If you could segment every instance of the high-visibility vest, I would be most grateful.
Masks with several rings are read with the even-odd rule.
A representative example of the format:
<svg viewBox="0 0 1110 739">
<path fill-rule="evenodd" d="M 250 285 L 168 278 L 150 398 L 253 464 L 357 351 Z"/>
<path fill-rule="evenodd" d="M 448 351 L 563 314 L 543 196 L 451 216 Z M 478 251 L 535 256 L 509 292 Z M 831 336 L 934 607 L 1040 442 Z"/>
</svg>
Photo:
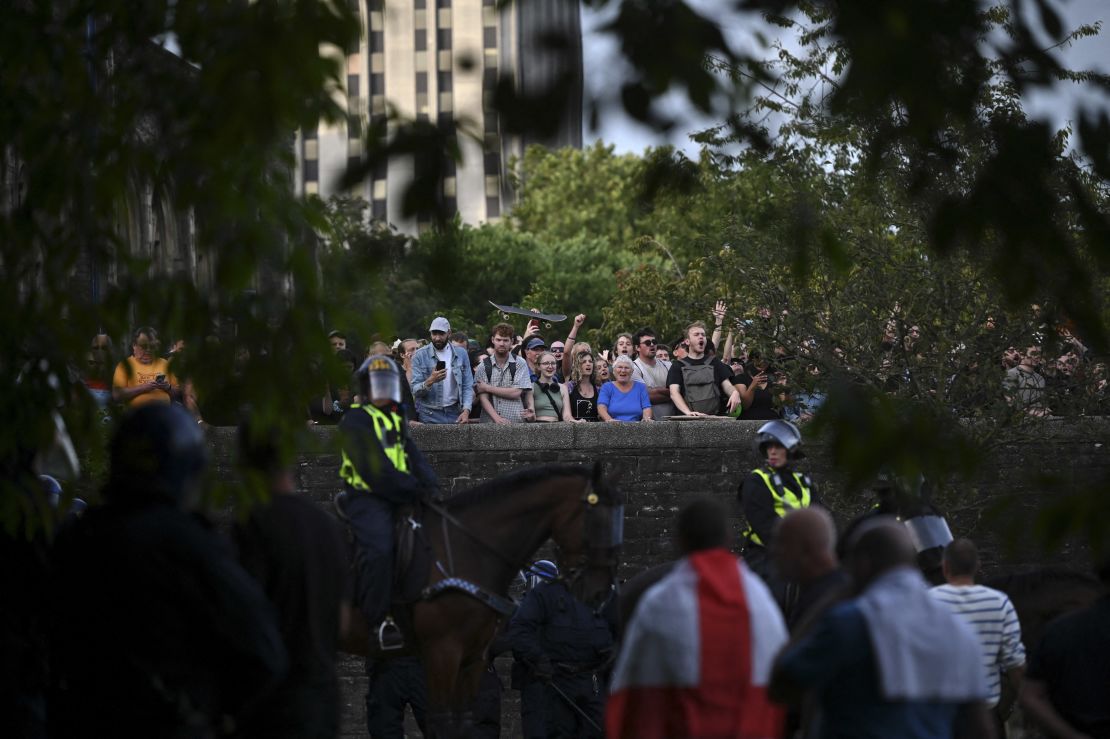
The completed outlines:
<svg viewBox="0 0 1110 739">
<path fill-rule="evenodd" d="M 404 447 L 403 425 L 405 419 L 397 412 L 386 412 L 372 405 L 362 405 L 356 404 L 351 406 L 351 411 L 362 410 L 369 415 L 373 423 L 375 435 L 380 444 L 385 455 L 394 468 L 403 473 L 410 473 L 408 459 Z M 342 450 L 342 463 L 339 473 L 341 478 L 354 489 L 370 492 L 371 488 L 363 478 L 345 450 Z M 392 435 L 392 444 L 389 440 Z"/>
<path fill-rule="evenodd" d="M 792 473 L 795 480 L 801 492 L 800 498 L 791 490 L 785 487 L 778 472 L 772 471 L 763 468 L 759 468 L 752 471 L 762 479 L 770 492 L 774 501 L 774 509 L 777 516 L 782 518 L 790 511 L 809 506 L 812 498 L 809 477 L 796 471 Z M 761 546 L 766 546 L 749 525 L 743 535 L 752 543 Z"/>
</svg>

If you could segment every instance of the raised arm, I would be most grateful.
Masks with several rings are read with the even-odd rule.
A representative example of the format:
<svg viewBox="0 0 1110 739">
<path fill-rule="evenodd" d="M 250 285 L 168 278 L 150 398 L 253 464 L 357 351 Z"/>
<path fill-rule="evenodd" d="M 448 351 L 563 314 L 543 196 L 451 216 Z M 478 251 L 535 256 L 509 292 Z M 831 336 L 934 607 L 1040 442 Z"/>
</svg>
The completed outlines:
<svg viewBox="0 0 1110 739">
<path fill-rule="evenodd" d="M 565 340 L 564 352 L 562 362 L 562 370 L 564 378 L 569 378 L 573 353 L 573 347 L 576 341 L 577 334 L 586 319 L 586 314 L 577 314 L 573 320 L 573 325 Z"/>
</svg>

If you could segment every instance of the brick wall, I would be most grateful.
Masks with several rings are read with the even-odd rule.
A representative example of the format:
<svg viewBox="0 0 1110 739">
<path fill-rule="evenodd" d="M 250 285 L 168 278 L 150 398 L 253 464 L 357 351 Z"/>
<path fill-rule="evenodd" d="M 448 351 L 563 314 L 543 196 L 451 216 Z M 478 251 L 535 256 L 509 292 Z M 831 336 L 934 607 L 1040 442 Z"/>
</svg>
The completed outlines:
<svg viewBox="0 0 1110 739">
<path fill-rule="evenodd" d="M 701 494 L 714 497 L 729 505 L 737 532 L 741 525 L 735 494 L 739 481 L 758 462 L 751 444 L 759 422 L 691 421 L 633 425 L 599 424 L 533 424 L 509 427 L 482 425 L 418 428 L 413 433 L 449 494 L 521 467 L 551 462 L 591 464 L 600 459 L 627 495 L 622 579 L 671 557 L 671 520 L 684 501 Z M 1105 445 L 1110 438 L 1110 422 L 1103 419 L 1045 421 L 1033 434 L 995 445 L 976 479 L 944 491 L 940 501 L 948 513 L 954 533 L 974 537 L 981 546 L 986 573 L 1047 562 L 1027 534 L 1005 536 L 1023 525 L 1021 514 L 1034 512 L 1046 496 L 1060 495 L 1094 479 L 1110 477 L 1110 456 Z M 334 429 L 318 428 L 313 451 L 305 452 L 299 462 L 299 486 L 313 499 L 326 506 L 338 488 Z M 820 444 L 810 443 L 802 467 L 809 471 L 838 517 L 845 520 L 861 512 L 871 503 L 866 495 L 845 496 Z M 366 688 L 360 659 L 343 660 L 344 736 L 365 736 L 363 696 Z M 220 475 L 230 475 L 234 436 L 229 428 L 211 430 Z M 502 736 L 520 736 L 516 693 L 505 689 Z M 1054 562 L 1083 566 L 1083 557 L 1073 546 L 1065 546 L 1049 558 Z M 506 684 L 509 659 L 504 656 L 496 662 Z"/>
</svg>

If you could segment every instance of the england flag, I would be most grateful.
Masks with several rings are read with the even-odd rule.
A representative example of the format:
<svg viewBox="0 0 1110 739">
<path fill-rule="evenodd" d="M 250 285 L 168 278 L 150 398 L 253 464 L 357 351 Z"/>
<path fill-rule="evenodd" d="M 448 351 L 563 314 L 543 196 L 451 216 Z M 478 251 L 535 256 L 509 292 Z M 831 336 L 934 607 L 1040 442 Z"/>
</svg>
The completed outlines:
<svg viewBox="0 0 1110 739">
<path fill-rule="evenodd" d="M 708 739 L 761 739 L 780 736 L 784 709 L 768 700 L 767 689 L 773 660 L 788 638 L 781 614 L 765 584 L 732 554 L 722 548 L 697 552 L 678 563 L 673 571 L 645 593 L 629 624 L 616 665 L 606 715 L 606 736 L 644 739 L 685 738 Z"/>
</svg>

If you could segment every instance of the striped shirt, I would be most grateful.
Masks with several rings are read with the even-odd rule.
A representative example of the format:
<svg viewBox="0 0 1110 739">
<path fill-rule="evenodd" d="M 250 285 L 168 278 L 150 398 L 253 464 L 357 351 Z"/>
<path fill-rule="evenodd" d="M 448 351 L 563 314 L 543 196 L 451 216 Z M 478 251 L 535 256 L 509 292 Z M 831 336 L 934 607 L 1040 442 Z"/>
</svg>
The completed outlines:
<svg viewBox="0 0 1110 739">
<path fill-rule="evenodd" d="M 981 585 L 963 586 L 942 585 L 931 588 L 931 594 L 970 624 L 976 632 L 983 650 L 983 665 L 986 673 L 989 692 L 988 702 L 991 707 L 997 705 L 1000 699 L 1002 670 L 1022 666 L 1025 662 L 1025 652 L 1021 640 L 1021 630 L 1015 609 L 1005 593 Z"/>
</svg>

